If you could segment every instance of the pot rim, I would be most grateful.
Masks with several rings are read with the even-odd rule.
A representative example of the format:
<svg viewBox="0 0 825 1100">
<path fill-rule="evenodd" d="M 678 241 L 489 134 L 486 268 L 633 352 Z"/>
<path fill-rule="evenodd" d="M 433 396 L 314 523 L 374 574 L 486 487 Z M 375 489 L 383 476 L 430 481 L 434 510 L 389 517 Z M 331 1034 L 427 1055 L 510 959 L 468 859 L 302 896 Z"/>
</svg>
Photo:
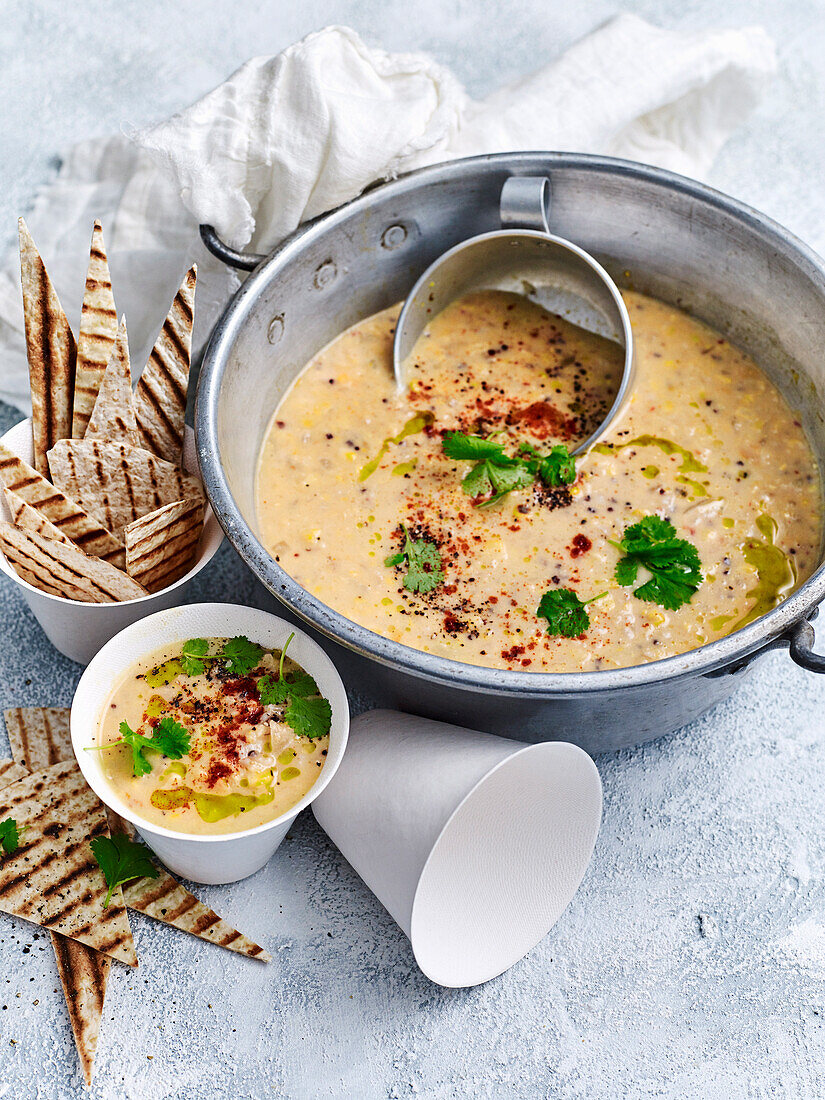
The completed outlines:
<svg viewBox="0 0 825 1100">
<path fill-rule="evenodd" d="M 571 169 L 624 176 L 690 197 L 719 209 L 796 254 L 820 288 L 825 302 L 825 261 L 794 234 L 755 209 L 704 184 L 669 171 L 618 158 L 541 150 L 470 157 L 426 167 L 373 187 L 354 200 L 299 227 L 261 262 L 232 298 L 215 325 L 205 350 L 198 382 L 195 416 L 196 443 L 203 481 L 210 503 L 230 542 L 261 583 L 300 618 L 332 640 L 391 669 L 465 691 L 530 698 L 579 695 L 664 682 L 683 677 L 707 674 L 752 654 L 782 637 L 792 626 L 811 615 L 825 596 L 825 561 L 795 592 L 770 612 L 727 637 L 665 659 L 618 669 L 558 673 L 513 671 L 469 664 L 427 653 L 390 640 L 338 613 L 305 590 L 271 557 L 250 528 L 236 504 L 218 456 L 218 404 L 227 355 L 261 289 L 311 241 L 351 215 L 374 205 L 376 191 L 390 191 L 397 197 L 444 179 L 445 174 L 461 175 L 485 166 L 511 172 L 536 171 L 538 160 L 549 169 Z"/>
</svg>

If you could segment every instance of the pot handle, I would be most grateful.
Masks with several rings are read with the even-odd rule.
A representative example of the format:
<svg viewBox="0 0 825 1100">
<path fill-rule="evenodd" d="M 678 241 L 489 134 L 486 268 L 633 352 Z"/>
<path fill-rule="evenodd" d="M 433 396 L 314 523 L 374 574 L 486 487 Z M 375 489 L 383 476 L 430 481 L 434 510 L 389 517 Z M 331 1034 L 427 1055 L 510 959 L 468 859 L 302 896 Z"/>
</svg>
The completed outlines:
<svg viewBox="0 0 825 1100">
<path fill-rule="evenodd" d="M 530 229 L 549 234 L 550 182 L 548 177 L 527 177 L 511 176 L 504 182 L 500 195 L 500 220 L 503 229 Z"/>
<path fill-rule="evenodd" d="M 819 673 L 825 673 L 825 657 L 814 652 L 813 648 L 816 637 L 814 628 L 810 621 L 803 619 L 789 630 L 786 635 L 789 641 L 789 652 L 793 661 L 801 667 L 809 671 Z"/>
<path fill-rule="evenodd" d="M 266 258 L 263 254 L 247 254 L 239 251 L 225 244 L 218 236 L 213 226 L 201 224 L 199 228 L 200 236 L 207 250 L 218 259 L 228 266 L 240 270 L 252 271 Z"/>
</svg>

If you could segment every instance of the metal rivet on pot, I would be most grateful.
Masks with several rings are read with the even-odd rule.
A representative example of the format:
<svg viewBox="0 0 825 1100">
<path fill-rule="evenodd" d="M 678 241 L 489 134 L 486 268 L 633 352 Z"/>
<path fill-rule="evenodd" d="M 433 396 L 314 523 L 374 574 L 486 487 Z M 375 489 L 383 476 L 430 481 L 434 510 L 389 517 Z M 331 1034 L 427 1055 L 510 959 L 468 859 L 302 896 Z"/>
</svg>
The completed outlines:
<svg viewBox="0 0 825 1100">
<path fill-rule="evenodd" d="M 407 238 L 407 230 L 403 225 L 397 224 L 393 224 L 386 229 L 382 235 L 381 240 L 381 246 L 388 250 L 393 250 L 401 246 Z"/>
<path fill-rule="evenodd" d="M 331 284 L 337 276 L 337 268 L 333 260 L 330 259 L 321 264 L 315 271 L 313 282 L 316 289 L 322 289 Z"/>
<path fill-rule="evenodd" d="M 271 320 L 267 329 L 267 338 L 270 344 L 277 344 L 283 336 L 284 328 L 284 319 L 283 314 L 277 314 Z"/>
</svg>

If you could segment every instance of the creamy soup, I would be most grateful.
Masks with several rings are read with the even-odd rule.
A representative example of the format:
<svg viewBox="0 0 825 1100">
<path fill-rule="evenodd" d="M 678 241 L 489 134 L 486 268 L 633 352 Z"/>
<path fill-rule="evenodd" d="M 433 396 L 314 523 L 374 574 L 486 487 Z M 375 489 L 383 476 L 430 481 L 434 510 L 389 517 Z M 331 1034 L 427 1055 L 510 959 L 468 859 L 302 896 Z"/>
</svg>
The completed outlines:
<svg viewBox="0 0 825 1100">
<path fill-rule="evenodd" d="M 101 750 L 105 776 L 130 808 L 146 821 L 182 832 L 202 834 L 248 830 L 282 815 L 304 797 L 315 782 L 325 762 L 329 745 L 330 707 L 311 678 L 279 650 L 269 651 L 244 638 L 228 639 L 196 639 L 156 653 L 128 671 L 113 690 L 101 718 L 95 749 Z"/>
<path fill-rule="evenodd" d="M 669 657 L 723 637 L 774 607 L 814 571 L 820 546 L 821 494 L 817 465 L 799 420 L 775 387 L 748 356 L 703 324 L 671 306 L 633 292 L 625 295 L 635 337 L 637 373 L 632 396 L 622 418 L 598 444 L 576 459 L 574 481 L 551 484 L 538 477 L 489 502 L 490 483 L 466 478 L 474 464 L 445 454 L 449 434 L 458 431 L 500 446 L 507 456 L 544 456 L 585 439 L 611 402 L 621 370 L 621 349 L 514 295 L 491 291 L 466 296 L 434 319 L 414 349 L 408 393 L 398 394 L 392 374 L 392 342 L 397 306 L 369 318 L 343 333 L 308 364 L 276 410 L 262 449 L 256 487 L 259 529 L 264 546 L 292 577 L 316 597 L 359 624 L 416 649 L 476 665 L 553 672 L 610 669 Z M 694 590 L 680 607 L 671 608 L 635 594 L 649 575 L 643 562 L 633 585 L 617 570 L 627 530 L 649 515 L 669 520 L 679 541 L 699 551 Z M 536 612 L 545 593 L 556 591 L 587 601 L 585 625 L 568 638 Z M 417 567 L 433 575 L 412 591 L 404 571 L 422 547 Z M 487 497 L 471 495 L 483 483 Z"/>
</svg>

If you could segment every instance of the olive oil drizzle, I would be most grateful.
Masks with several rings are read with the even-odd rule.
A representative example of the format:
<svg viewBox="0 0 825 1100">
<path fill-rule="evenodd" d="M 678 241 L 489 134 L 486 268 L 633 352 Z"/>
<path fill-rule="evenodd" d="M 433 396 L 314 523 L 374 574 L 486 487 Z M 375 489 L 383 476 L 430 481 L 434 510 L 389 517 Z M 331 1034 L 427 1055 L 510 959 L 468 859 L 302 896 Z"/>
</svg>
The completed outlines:
<svg viewBox="0 0 825 1100">
<path fill-rule="evenodd" d="M 376 456 L 364 465 L 359 472 L 359 481 L 364 481 L 374 473 L 389 450 L 390 446 L 399 444 L 405 439 L 422 431 L 434 421 L 434 415 L 428 411 L 424 411 L 409 419 L 397 435 L 385 438 Z"/>
<path fill-rule="evenodd" d="M 670 439 L 647 434 L 643 434 L 628 441 L 616 444 L 610 443 L 597 443 L 592 449 L 600 454 L 609 454 L 633 446 L 641 447 L 646 446 L 656 446 L 667 455 L 679 455 L 682 459 L 679 469 L 679 473 L 703 473 L 708 472 L 708 468 L 697 459 L 693 453 Z"/>
<path fill-rule="evenodd" d="M 409 473 L 411 473 L 417 468 L 417 458 L 410 461 L 398 464 L 391 470 L 391 475 L 395 477 L 402 477 Z"/>
<path fill-rule="evenodd" d="M 699 482 L 698 480 L 682 475 L 677 475 L 675 480 L 688 486 L 693 490 L 692 495 L 692 499 L 699 497 L 710 495 L 705 483 Z"/>
<path fill-rule="evenodd" d="M 741 544 L 740 548 L 747 563 L 756 569 L 757 577 L 755 585 L 747 591 L 747 596 L 755 601 L 749 611 L 729 628 L 728 634 L 740 629 L 775 608 L 796 585 L 798 576 L 794 561 L 775 542 L 778 526 L 774 518 L 764 513 L 757 517 L 756 526 L 763 537 L 759 539 L 754 537 L 748 538 Z"/>
<path fill-rule="evenodd" d="M 266 790 L 258 795 L 229 794 L 225 795 L 217 795 L 193 791 L 189 786 L 179 786 L 171 789 L 155 789 L 150 798 L 151 805 L 160 810 L 180 809 L 193 803 L 200 817 L 205 821 L 211 823 L 221 820 L 229 816 L 245 812 L 272 802 L 275 796 L 273 790 Z"/>
</svg>

